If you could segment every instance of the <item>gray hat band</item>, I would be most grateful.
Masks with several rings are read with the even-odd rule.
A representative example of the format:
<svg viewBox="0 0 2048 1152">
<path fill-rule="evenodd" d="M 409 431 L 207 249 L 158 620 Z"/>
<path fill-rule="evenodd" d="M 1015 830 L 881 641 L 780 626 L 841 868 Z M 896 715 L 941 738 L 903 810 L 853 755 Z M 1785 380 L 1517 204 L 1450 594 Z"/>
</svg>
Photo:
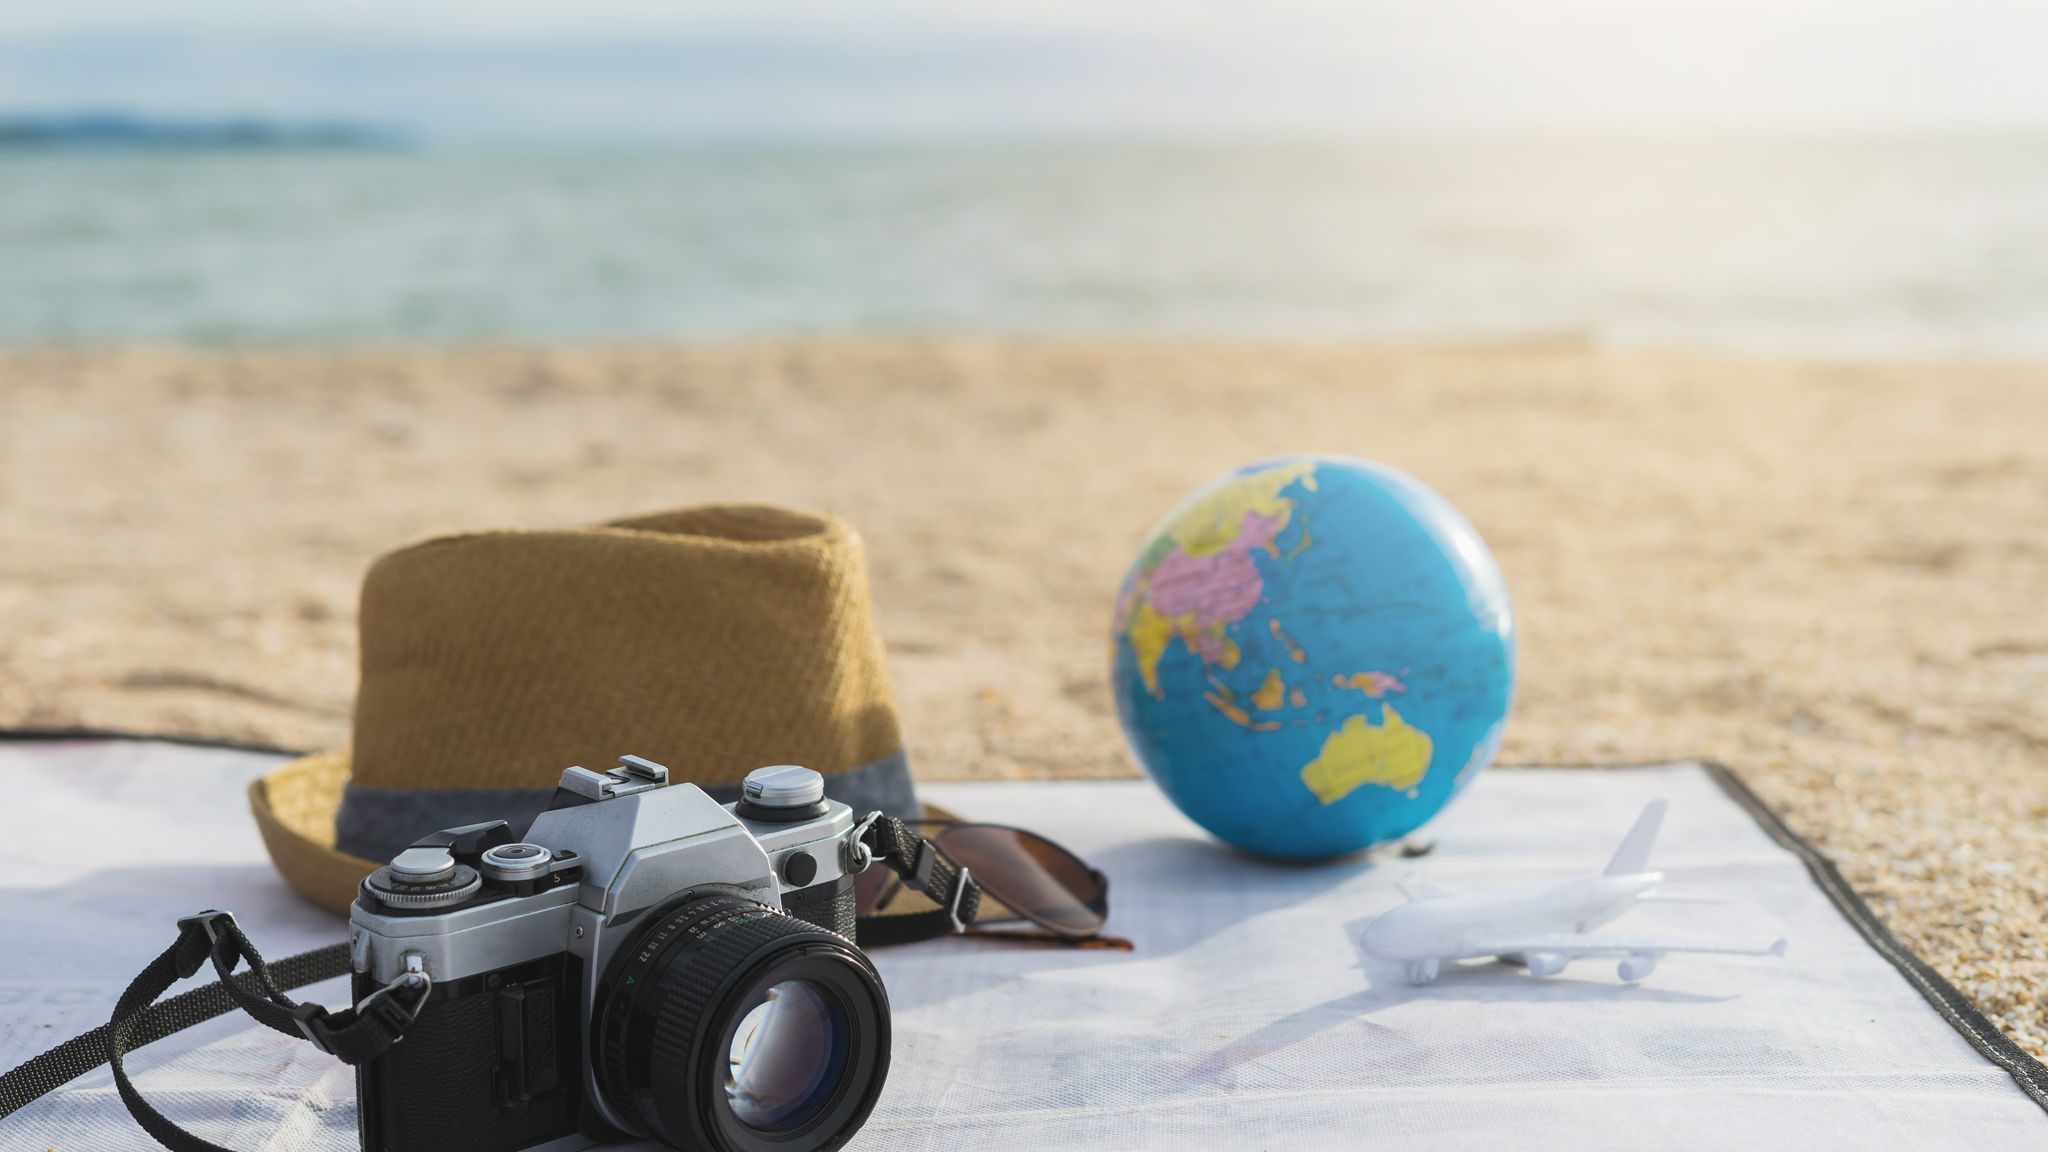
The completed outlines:
<svg viewBox="0 0 2048 1152">
<path fill-rule="evenodd" d="M 438 830 L 498 819 L 508 820 L 520 835 L 552 801 L 556 789 L 508 788 L 416 789 L 365 786 L 350 782 L 336 818 L 336 849 L 359 858 L 378 862 L 389 860 L 417 839 Z M 921 815 L 905 753 L 901 749 L 885 758 L 824 778 L 826 797 L 848 804 L 858 814 L 876 810 L 911 819 Z M 742 784 L 700 786 L 721 804 L 740 800 Z"/>
</svg>

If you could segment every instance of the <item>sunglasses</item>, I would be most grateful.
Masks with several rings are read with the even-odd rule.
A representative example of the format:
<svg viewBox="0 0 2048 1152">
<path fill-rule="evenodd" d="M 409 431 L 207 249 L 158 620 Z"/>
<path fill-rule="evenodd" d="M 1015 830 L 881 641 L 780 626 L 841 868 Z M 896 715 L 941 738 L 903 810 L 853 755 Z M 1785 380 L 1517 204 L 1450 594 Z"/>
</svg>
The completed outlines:
<svg viewBox="0 0 2048 1152">
<path fill-rule="evenodd" d="M 905 821 L 955 865 L 969 869 L 982 890 L 1012 914 L 985 908 L 972 934 L 1130 950 L 1129 941 L 1099 935 L 1107 916 L 1107 877 L 1064 848 L 1039 835 L 1014 827 L 974 822 L 919 819 Z M 872 867 L 855 877 L 856 915 L 865 919 L 886 908 L 905 889 L 901 878 L 892 869 Z M 1039 931 L 980 932 L 978 925 L 1020 920 L 1032 923 Z"/>
</svg>

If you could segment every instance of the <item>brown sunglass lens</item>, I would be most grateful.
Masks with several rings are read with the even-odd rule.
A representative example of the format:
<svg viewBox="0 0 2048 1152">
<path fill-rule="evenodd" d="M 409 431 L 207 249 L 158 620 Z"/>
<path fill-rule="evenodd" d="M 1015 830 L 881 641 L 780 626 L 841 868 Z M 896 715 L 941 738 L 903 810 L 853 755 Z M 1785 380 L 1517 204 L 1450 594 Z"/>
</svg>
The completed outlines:
<svg viewBox="0 0 2048 1152">
<path fill-rule="evenodd" d="M 898 877 L 888 866 L 877 862 L 855 876 L 855 901 L 856 915 L 864 917 L 870 915 L 880 906 L 885 903 L 897 885 Z"/>
<path fill-rule="evenodd" d="M 1081 861 L 1051 842 L 1019 830 L 980 824 L 956 824 L 939 828 L 933 839 L 949 858 L 971 870 L 987 891 L 1004 904 L 1047 927 L 1079 936 L 1097 932 L 1104 923 L 1104 894 L 1094 874 Z"/>
</svg>

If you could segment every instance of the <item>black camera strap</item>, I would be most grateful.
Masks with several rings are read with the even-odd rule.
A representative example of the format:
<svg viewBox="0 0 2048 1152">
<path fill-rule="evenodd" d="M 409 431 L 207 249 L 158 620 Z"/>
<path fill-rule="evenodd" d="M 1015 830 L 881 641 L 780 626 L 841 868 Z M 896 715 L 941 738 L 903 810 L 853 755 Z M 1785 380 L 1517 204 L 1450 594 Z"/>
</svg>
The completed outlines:
<svg viewBox="0 0 2048 1152">
<path fill-rule="evenodd" d="M 142 1099 L 127 1075 L 123 1057 L 133 1049 L 240 1008 L 268 1028 L 303 1039 L 353 1065 L 385 1052 L 404 1034 L 430 986 L 424 976 L 404 975 L 354 1008 L 332 1013 L 320 1005 L 295 1003 L 284 992 L 350 972 L 348 944 L 335 944 L 267 965 L 228 912 L 208 911 L 179 921 L 180 937 L 139 974 L 119 999 L 109 1024 L 78 1036 L 0 1076 L 0 1118 L 103 1064 L 111 1064 L 119 1095 L 138 1124 L 171 1152 L 229 1152 L 178 1127 Z M 174 982 L 195 975 L 210 959 L 221 980 L 159 1003 L 155 1002 Z M 237 976 L 233 969 L 245 959 L 250 971 Z"/>
<path fill-rule="evenodd" d="M 964 931 L 976 921 L 983 892 L 966 867 L 956 868 L 931 842 L 919 835 L 906 821 L 884 815 L 869 816 L 860 834 L 860 842 L 878 863 L 885 864 L 902 877 L 906 886 L 923 893 L 939 907 L 936 911 L 860 918 L 857 922 L 857 941 L 863 947 L 909 943 Z"/>
</svg>

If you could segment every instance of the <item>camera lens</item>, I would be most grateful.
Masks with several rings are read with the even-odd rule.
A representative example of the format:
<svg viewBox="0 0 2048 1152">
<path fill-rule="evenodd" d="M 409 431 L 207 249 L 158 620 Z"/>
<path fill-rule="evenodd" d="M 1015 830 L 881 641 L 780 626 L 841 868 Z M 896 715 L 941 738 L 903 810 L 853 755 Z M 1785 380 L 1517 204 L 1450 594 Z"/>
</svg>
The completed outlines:
<svg viewBox="0 0 2048 1152">
<path fill-rule="evenodd" d="M 829 993 L 806 981 L 792 980 L 776 984 L 741 1018 L 732 1040 L 725 1091 L 734 1115 L 749 1126 L 772 1132 L 786 1131 L 806 1121 L 828 1097 L 844 1065 L 848 1029 L 845 1014 Z"/>
<path fill-rule="evenodd" d="M 881 1089 L 890 1056 L 887 994 L 870 963 L 848 940 L 750 900 L 708 895 L 654 913 L 613 964 L 594 1007 L 593 1045 L 599 1083 L 616 1116 L 643 1134 L 680 1148 L 707 1148 L 730 1152 L 827 1150 L 846 1142 L 867 1117 Z"/>
</svg>

